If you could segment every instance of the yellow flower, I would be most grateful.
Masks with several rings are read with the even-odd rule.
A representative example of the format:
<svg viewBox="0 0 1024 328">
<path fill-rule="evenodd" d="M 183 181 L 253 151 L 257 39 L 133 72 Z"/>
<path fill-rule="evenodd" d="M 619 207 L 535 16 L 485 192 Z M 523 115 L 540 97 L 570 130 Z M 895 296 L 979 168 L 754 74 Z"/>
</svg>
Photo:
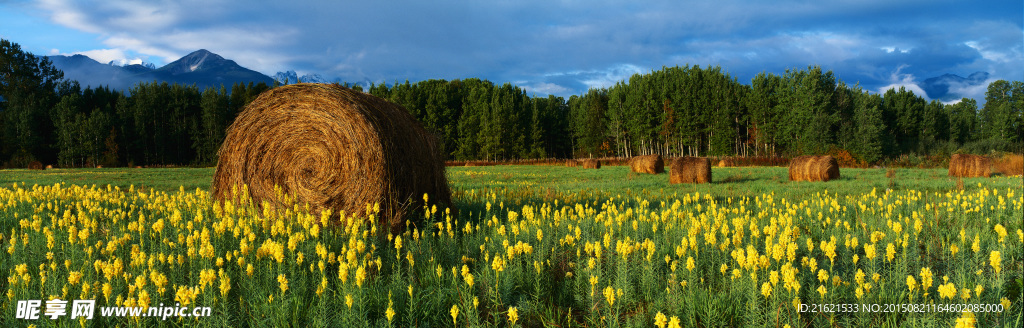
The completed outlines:
<svg viewBox="0 0 1024 328">
<path fill-rule="evenodd" d="M 1001 272 L 1001 253 L 998 251 L 992 251 L 990 254 L 990 264 L 993 268 L 997 274 Z"/>
<path fill-rule="evenodd" d="M 459 311 L 458 307 L 457 305 L 453 305 L 450 310 L 450 314 L 453 319 L 453 325 L 457 325 L 457 318 Z"/>
<path fill-rule="evenodd" d="M 513 307 L 509 309 L 508 314 L 508 319 L 512 326 L 514 326 L 518 319 L 518 312 L 517 307 Z"/>
<path fill-rule="evenodd" d="M 346 294 L 345 299 L 345 303 L 347 306 L 347 307 L 351 309 L 354 301 L 353 302 L 353 298 L 351 294 Z"/>
<path fill-rule="evenodd" d="M 1004 310 L 1005 311 L 1009 310 L 1011 306 L 1011 302 L 1006 297 L 1002 297 L 1000 300 L 1000 304 L 1003 306 Z"/>
<path fill-rule="evenodd" d="M 921 286 L 922 290 L 927 291 L 927 289 L 931 287 L 933 280 L 933 276 L 930 268 L 922 268 L 920 271 L 921 282 Z"/>
<path fill-rule="evenodd" d="M 656 315 L 655 318 L 655 325 L 660 328 L 664 328 L 667 322 L 667 319 L 665 315 L 659 311 Z"/>
<path fill-rule="evenodd" d="M 278 278 L 277 276 L 277 281 L 279 282 L 279 286 L 282 296 L 288 289 L 288 281 L 285 275 L 286 274 L 279 274 Z"/>
<path fill-rule="evenodd" d="M 395 314 L 395 312 L 393 308 L 393 304 L 392 295 L 390 291 L 389 292 L 389 302 L 385 314 L 389 324 L 391 323 L 393 318 Z"/>
<path fill-rule="evenodd" d="M 967 311 L 962 313 L 962 316 L 957 319 L 956 322 L 955 328 L 971 328 L 975 327 L 976 323 L 976 318 L 972 312 Z"/>
<path fill-rule="evenodd" d="M 909 292 L 913 292 L 917 286 L 917 284 L 916 279 L 912 276 L 914 275 L 908 275 L 906 281 L 908 288 Z"/>
<path fill-rule="evenodd" d="M 688 257 L 686 263 L 686 268 L 690 271 L 692 272 L 695 267 L 695 262 L 693 258 L 692 257 Z"/>
<path fill-rule="evenodd" d="M 956 294 L 956 289 L 953 283 L 947 283 L 938 286 L 938 290 L 940 297 L 945 298 L 953 298 Z"/>
<path fill-rule="evenodd" d="M 615 290 L 612 286 L 608 286 L 604 289 L 603 293 L 605 297 L 606 300 L 610 306 L 613 306 L 615 301 Z"/>
<path fill-rule="evenodd" d="M 680 328 L 680 321 L 677 316 L 672 316 L 669 322 L 668 328 Z"/>
<path fill-rule="evenodd" d="M 873 260 L 876 255 L 876 245 L 874 244 L 869 244 L 864 246 L 865 255 L 869 260 Z"/>
<path fill-rule="evenodd" d="M 768 282 L 766 282 L 762 284 L 761 288 L 761 292 L 766 298 L 769 297 L 772 291 L 772 287 L 770 283 Z"/>
<path fill-rule="evenodd" d="M 364 266 L 360 265 L 357 269 L 355 274 L 357 287 L 361 288 L 366 277 L 366 274 Z"/>
<path fill-rule="evenodd" d="M 824 285 L 820 285 L 818 289 L 817 290 L 819 294 L 823 297 L 827 294 L 827 289 Z"/>
</svg>

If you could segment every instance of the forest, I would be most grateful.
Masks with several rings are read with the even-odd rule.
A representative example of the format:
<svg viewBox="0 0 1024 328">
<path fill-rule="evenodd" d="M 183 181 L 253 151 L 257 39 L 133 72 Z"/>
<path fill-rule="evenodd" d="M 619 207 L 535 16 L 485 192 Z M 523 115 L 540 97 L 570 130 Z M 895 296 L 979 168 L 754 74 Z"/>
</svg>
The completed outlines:
<svg viewBox="0 0 1024 328">
<path fill-rule="evenodd" d="M 953 104 L 931 101 L 902 88 L 875 94 L 839 80 L 834 73 L 817 66 L 787 70 L 784 74 L 760 73 L 745 85 L 720 67 L 674 66 L 633 76 L 610 87 L 595 89 L 568 98 L 534 95 L 517 86 L 478 79 L 433 80 L 352 87 L 401 105 L 441 140 L 446 157 L 452 160 L 508 160 L 547 158 L 624 157 L 654 153 L 669 156 L 783 156 L 843 151 L 862 163 L 874 164 L 906 155 L 938 155 L 1024 151 L 1024 82 L 999 80 L 988 85 L 983 107 L 969 97 Z M 228 126 L 247 103 L 272 86 L 248 83 L 201 90 L 194 86 L 154 82 L 142 83 L 122 92 L 104 87 L 82 87 L 75 81 L 70 81 L 45 58 L 22 51 L 17 44 L 0 39 L 0 166 L 25 167 L 35 161 L 60 167 L 123 166 L 213 166 Z"/>
</svg>

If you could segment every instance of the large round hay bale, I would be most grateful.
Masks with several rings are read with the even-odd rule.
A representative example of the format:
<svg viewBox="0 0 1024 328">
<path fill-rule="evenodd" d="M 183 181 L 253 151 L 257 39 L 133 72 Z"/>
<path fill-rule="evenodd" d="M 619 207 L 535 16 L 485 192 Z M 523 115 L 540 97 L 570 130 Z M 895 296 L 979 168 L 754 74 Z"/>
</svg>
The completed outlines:
<svg viewBox="0 0 1024 328">
<path fill-rule="evenodd" d="M 580 165 L 580 163 L 578 160 L 570 159 L 565 161 L 565 166 L 568 167 L 576 167 Z"/>
<path fill-rule="evenodd" d="M 41 162 L 39 161 L 33 161 L 28 164 L 28 169 L 35 170 L 42 170 L 43 168 L 43 166 Z"/>
<path fill-rule="evenodd" d="M 600 169 L 601 165 L 600 161 L 596 159 L 586 159 L 582 161 L 582 167 L 586 169 Z"/>
<path fill-rule="evenodd" d="M 421 210 L 424 194 L 429 194 L 430 202 L 451 205 L 451 197 L 445 174 L 445 164 L 435 137 L 422 128 L 406 110 L 388 101 L 334 84 L 305 84 L 299 83 L 275 88 L 265 92 L 246 106 L 229 128 L 225 139 L 218 153 L 219 158 L 213 181 L 213 195 L 218 200 L 231 199 L 233 187 L 247 186 L 249 196 L 257 205 L 265 201 L 274 206 L 285 205 L 275 194 L 275 185 L 299 204 L 307 203 L 314 212 L 330 209 L 334 212 L 363 215 L 368 204 L 380 203 L 379 223 L 396 231 L 404 227 L 403 218 L 407 210 Z"/>
<path fill-rule="evenodd" d="M 800 156 L 791 160 L 789 168 L 789 177 L 790 181 L 826 181 L 838 179 L 840 176 L 838 161 L 832 156 Z"/>
<path fill-rule="evenodd" d="M 951 156 L 949 167 L 949 171 L 948 175 L 952 177 L 990 177 L 992 162 L 990 158 L 984 156 L 965 154 L 955 154 Z"/>
<path fill-rule="evenodd" d="M 687 183 L 712 183 L 711 161 L 707 158 L 697 157 L 682 157 L 672 160 L 670 167 L 670 184 Z"/>
<path fill-rule="evenodd" d="M 636 156 L 629 160 L 629 164 L 632 172 L 637 173 L 657 174 L 664 173 L 664 162 L 661 155 L 647 155 L 643 156 Z"/>
</svg>

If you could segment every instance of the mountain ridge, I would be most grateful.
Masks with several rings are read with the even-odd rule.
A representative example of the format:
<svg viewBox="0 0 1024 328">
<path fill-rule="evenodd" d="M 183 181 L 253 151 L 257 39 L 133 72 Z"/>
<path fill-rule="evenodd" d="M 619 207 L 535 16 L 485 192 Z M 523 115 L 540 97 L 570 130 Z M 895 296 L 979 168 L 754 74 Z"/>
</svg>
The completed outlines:
<svg viewBox="0 0 1024 328">
<path fill-rule="evenodd" d="M 104 86 L 120 90 L 127 90 L 139 83 L 153 81 L 194 85 L 202 89 L 237 83 L 264 83 L 272 86 L 274 80 L 266 75 L 239 65 L 235 62 L 205 49 L 200 49 L 159 68 L 154 68 L 152 64 L 134 64 L 122 66 L 113 65 L 113 63 L 103 64 L 87 56 L 79 54 L 68 56 L 60 55 L 48 56 L 56 68 L 64 72 L 66 79 L 79 81 L 80 85 L 96 87 Z"/>
</svg>

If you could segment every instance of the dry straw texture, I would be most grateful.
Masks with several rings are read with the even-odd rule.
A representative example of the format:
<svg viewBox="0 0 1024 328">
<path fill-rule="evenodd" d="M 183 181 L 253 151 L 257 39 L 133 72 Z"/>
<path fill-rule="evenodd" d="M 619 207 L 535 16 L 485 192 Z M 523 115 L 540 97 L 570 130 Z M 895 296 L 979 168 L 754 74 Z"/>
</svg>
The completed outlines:
<svg viewBox="0 0 1024 328">
<path fill-rule="evenodd" d="M 953 154 L 950 160 L 948 175 L 952 177 L 990 177 L 992 162 L 990 158 L 984 156 L 965 154 Z"/>
<path fill-rule="evenodd" d="M 569 159 L 571 160 L 566 160 L 565 165 L 567 167 L 576 167 L 580 165 L 580 162 L 577 160 Z"/>
<path fill-rule="evenodd" d="M 1007 176 L 1015 176 L 1024 174 L 1024 155 L 1016 154 L 1006 154 L 995 163 L 996 170 Z"/>
<path fill-rule="evenodd" d="M 672 160 L 670 167 L 670 183 L 674 184 L 683 183 L 712 183 L 711 161 L 707 158 L 697 157 L 681 157 Z"/>
<path fill-rule="evenodd" d="M 664 173 L 664 162 L 661 155 L 647 155 L 645 156 L 636 156 L 629 160 L 629 164 L 632 172 L 652 174 Z"/>
<path fill-rule="evenodd" d="M 34 162 L 29 163 L 28 168 L 32 170 L 43 170 L 44 167 L 43 166 L 41 162 L 37 161 L 32 161 Z"/>
<path fill-rule="evenodd" d="M 582 167 L 588 169 L 600 169 L 601 165 L 600 161 L 596 159 L 586 159 L 582 161 Z"/>
<path fill-rule="evenodd" d="M 791 160 L 789 168 L 789 181 L 827 181 L 837 179 L 840 177 L 839 165 L 836 159 L 831 156 L 799 156 Z"/>
<path fill-rule="evenodd" d="M 308 203 L 313 211 L 330 209 L 334 212 L 363 215 L 368 204 L 380 203 L 379 221 L 394 230 L 404 227 L 402 220 L 405 212 L 422 208 L 423 194 L 429 194 L 431 203 L 451 204 L 451 196 L 445 173 L 444 161 L 438 148 L 436 138 L 425 130 L 401 107 L 385 100 L 337 85 L 327 84 L 295 84 L 270 89 L 248 104 L 230 127 L 218 153 L 219 159 L 213 182 L 214 198 L 221 200 L 230 198 L 234 186 L 247 186 L 249 195 L 258 204 L 265 201 L 273 205 L 282 205 L 273 189 L 278 186 L 298 203 Z"/>
<path fill-rule="evenodd" d="M 724 160 L 720 160 L 717 165 L 719 167 L 727 167 L 734 166 L 731 162 L 731 161 L 723 159 Z"/>
</svg>

